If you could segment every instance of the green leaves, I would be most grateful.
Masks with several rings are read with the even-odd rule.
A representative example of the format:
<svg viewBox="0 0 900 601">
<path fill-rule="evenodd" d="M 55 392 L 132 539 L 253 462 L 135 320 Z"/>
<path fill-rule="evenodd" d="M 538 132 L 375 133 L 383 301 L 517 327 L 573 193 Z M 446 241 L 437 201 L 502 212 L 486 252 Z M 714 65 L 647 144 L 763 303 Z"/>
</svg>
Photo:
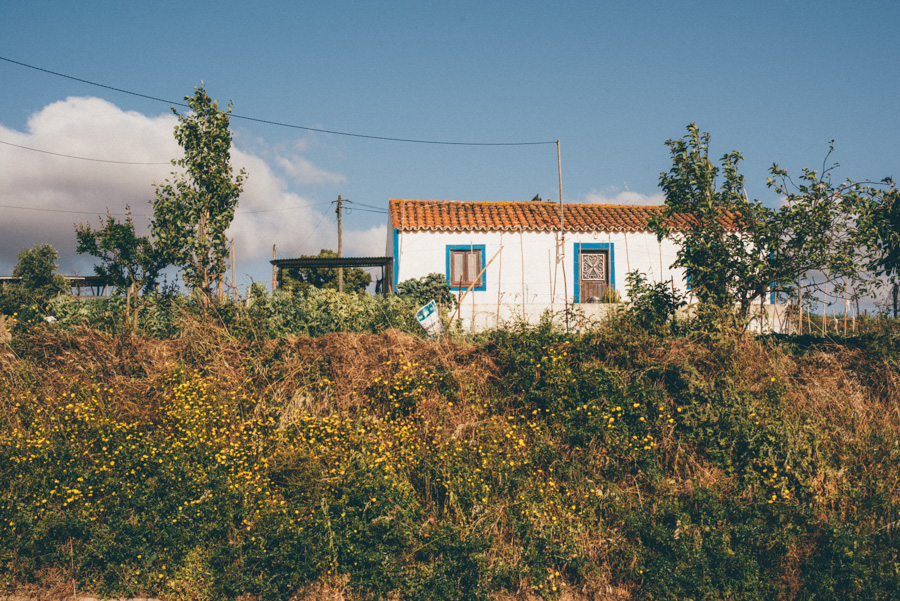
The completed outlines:
<svg viewBox="0 0 900 601">
<path fill-rule="evenodd" d="M 280 285 L 288 290 L 295 289 L 305 291 L 311 288 L 338 290 L 338 269 L 325 267 L 309 268 L 299 267 L 293 267 L 280 270 L 278 276 Z M 360 268 L 343 268 L 344 291 L 362 293 L 371 282 L 371 275 Z M 322 249 L 317 256 L 301 255 L 302 258 L 338 258 L 337 252 L 328 249 Z"/>
<path fill-rule="evenodd" d="M 163 255 L 147 236 L 137 236 L 129 207 L 126 219 L 123 223 L 108 214 L 104 221 L 101 217 L 99 229 L 93 229 L 90 224 L 79 224 L 76 228 L 78 243 L 77 253 L 88 254 L 101 260 L 101 264 L 94 267 L 95 273 L 120 290 L 133 286 L 149 291 L 155 287 L 160 272 L 167 264 Z"/>
<path fill-rule="evenodd" d="M 777 163 L 772 165 L 766 184 L 784 199 L 776 211 L 746 197 L 744 178 L 737 169 L 743 156 L 735 150 L 721 158 L 718 167 L 709 159 L 709 136 L 692 123 L 683 139 L 666 141 L 671 151 L 673 166 L 659 177 L 667 201 L 661 215 L 650 221 L 650 229 L 660 238 L 671 238 L 681 245 L 674 266 L 685 269 L 690 279 L 691 293 L 703 305 L 733 310 L 746 325 L 752 306 L 763 301 L 769 293 L 791 294 L 808 271 L 820 273 L 819 283 L 850 295 L 863 294 L 871 283 L 871 268 L 887 265 L 872 259 L 872 249 L 883 248 L 889 264 L 900 266 L 900 233 L 900 212 L 897 208 L 896 228 L 891 230 L 889 214 L 897 191 L 890 179 L 880 187 L 864 186 L 849 180 L 839 186 L 831 183 L 831 173 L 837 164 L 815 170 L 805 168 L 796 183 Z M 690 216 L 693 227 L 675 231 L 668 223 L 676 215 Z"/>
<path fill-rule="evenodd" d="M 243 170 L 233 177 L 230 161 L 231 135 L 229 125 L 231 106 L 225 112 L 219 109 L 217 103 L 208 96 L 203 87 L 197 87 L 194 95 L 184 98 L 193 112 L 183 116 L 173 108 L 180 121 L 173 134 L 184 151 L 184 157 L 172 162 L 186 171 L 180 174 L 172 173 L 174 182 L 167 180 L 156 188 L 156 197 L 153 202 L 154 214 L 151 229 L 167 259 L 181 269 L 185 281 L 191 288 L 199 290 L 207 302 L 211 298 L 213 285 L 225 273 L 227 253 L 225 232 L 232 222 L 246 175 Z"/>
</svg>

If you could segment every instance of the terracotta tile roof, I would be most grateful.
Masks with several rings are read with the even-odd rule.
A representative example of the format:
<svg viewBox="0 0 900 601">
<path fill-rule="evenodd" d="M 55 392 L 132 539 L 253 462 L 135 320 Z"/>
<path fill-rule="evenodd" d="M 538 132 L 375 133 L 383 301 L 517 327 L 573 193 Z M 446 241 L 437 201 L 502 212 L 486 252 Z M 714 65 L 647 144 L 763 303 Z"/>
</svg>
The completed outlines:
<svg viewBox="0 0 900 601">
<path fill-rule="evenodd" d="M 432 200 L 390 199 L 390 213 L 393 227 L 405 231 L 558 231 L 560 226 L 560 208 L 558 203 L 536 201 L 524 202 L 479 202 Z M 661 206 L 586 204 L 564 204 L 565 231 L 590 232 L 596 231 L 629 232 L 647 231 L 647 220 L 649 216 L 660 211 Z M 678 225 L 687 226 L 687 219 L 677 219 Z"/>
</svg>

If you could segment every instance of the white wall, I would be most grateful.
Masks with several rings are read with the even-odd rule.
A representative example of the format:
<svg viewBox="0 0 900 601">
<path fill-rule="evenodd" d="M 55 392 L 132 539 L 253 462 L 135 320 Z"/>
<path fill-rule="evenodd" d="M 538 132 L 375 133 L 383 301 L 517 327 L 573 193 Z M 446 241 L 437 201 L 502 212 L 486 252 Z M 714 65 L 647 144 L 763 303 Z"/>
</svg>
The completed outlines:
<svg viewBox="0 0 900 601">
<path fill-rule="evenodd" d="M 675 261 L 677 246 L 666 239 L 660 245 L 653 234 L 645 233 L 567 233 L 563 244 L 557 254 L 558 233 L 539 232 L 390 232 L 387 243 L 387 253 L 395 257 L 396 282 L 422 277 L 434 272 L 446 274 L 447 245 L 485 245 L 485 264 L 493 259 L 485 272 L 485 291 L 470 291 L 462 304 L 494 305 L 527 304 L 562 305 L 564 298 L 575 299 L 575 244 L 606 244 L 612 246 L 612 285 L 626 301 L 625 277 L 629 270 L 638 270 L 644 273 L 650 283 L 674 281 L 676 289 L 686 291 L 683 271 L 668 268 Z"/>
</svg>

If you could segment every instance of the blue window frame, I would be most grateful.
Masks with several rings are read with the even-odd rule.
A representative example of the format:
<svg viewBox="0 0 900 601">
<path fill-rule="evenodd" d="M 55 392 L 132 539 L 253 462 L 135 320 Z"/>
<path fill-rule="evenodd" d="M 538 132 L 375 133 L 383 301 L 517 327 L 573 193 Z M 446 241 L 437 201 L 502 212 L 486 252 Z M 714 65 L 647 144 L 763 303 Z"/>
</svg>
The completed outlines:
<svg viewBox="0 0 900 601">
<path fill-rule="evenodd" d="M 485 245 L 446 245 L 446 277 L 452 291 L 464 291 L 472 285 L 473 281 L 477 277 L 477 283 L 472 289 L 476 291 L 486 291 L 486 273 L 481 273 L 485 266 Z"/>
<path fill-rule="evenodd" d="M 580 303 L 581 267 L 581 252 L 594 250 L 605 251 L 608 253 L 608 268 L 609 280 L 608 285 L 611 290 L 616 290 L 615 276 L 614 243 L 574 243 L 574 250 L 575 286 L 574 294 L 576 303 Z"/>
</svg>

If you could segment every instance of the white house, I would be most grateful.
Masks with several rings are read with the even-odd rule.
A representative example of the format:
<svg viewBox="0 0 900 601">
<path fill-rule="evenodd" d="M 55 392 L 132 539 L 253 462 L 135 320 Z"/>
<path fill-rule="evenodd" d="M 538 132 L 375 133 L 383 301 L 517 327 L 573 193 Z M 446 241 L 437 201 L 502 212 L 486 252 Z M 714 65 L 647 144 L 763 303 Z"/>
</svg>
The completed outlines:
<svg viewBox="0 0 900 601">
<path fill-rule="evenodd" d="M 386 254 L 394 259 L 394 284 L 433 273 L 444 273 L 453 291 L 462 299 L 459 315 L 465 326 L 478 329 L 494 326 L 504 320 L 517 317 L 533 323 L 545 310 L 562 311 L 566 298 L 589 314 L 600 316 L 606 311 L 602 301 L 614 296 L 626 301 L 625 276 L 630 271 L 641 271 L 651 283 L 664 282 L 683 292 L 687 292 L 683 270 L 670 269 L 678 249 L 673 241 L 660 241 L 646 229 L 648 217 L 662 209 L 658 206 L 583 204 L 560 204 L 540 201 L 522 202 L 479 202 L 391 199 Z"/>
</svg>

